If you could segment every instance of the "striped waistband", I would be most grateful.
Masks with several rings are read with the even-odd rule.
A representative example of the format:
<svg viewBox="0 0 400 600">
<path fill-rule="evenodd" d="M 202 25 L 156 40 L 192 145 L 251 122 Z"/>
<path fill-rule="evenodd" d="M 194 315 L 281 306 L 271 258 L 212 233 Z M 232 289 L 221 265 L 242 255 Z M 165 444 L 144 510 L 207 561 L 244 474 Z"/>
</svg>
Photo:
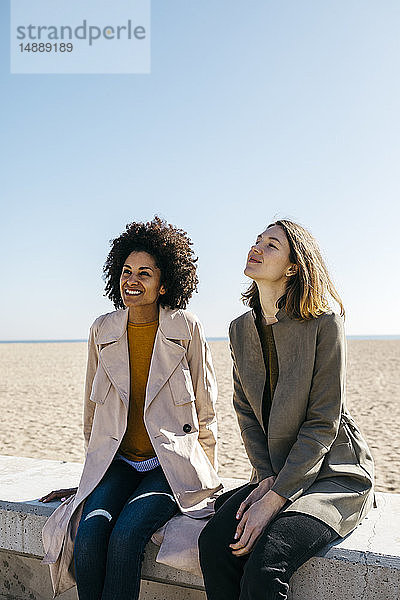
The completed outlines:
<svg viewBox="0 0 400 600">
<path fill-rule="evenodd" d="M 122 460 L 126 462 L 139 472 L 144 472 L 152 470 L 160 465 L 158 458 L 156 456 L 146 460 L 142 461 L 133 461 L 120 454 L 116 454 L 115 459 Z"/>
</svg>

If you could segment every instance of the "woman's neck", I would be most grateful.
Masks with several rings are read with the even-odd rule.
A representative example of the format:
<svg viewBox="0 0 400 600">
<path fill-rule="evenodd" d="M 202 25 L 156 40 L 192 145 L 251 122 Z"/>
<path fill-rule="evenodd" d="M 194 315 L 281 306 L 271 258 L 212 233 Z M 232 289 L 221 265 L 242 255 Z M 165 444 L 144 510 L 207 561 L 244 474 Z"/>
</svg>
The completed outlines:
<svg viewBox="0 0 400 600">
<path fill-rule="evenodd" d="M 128 320 L 131 323 L 138 324 L 149 323 L 158 320 L 159 314 L 159 310 L 158 305 L 145 305 L 147 306 L 129 307 L 129 311 Z"/>
<path fill-rule="evenodd" d="M 281 285 L 277 286 L 265 285 L 261 282 L 257 282 L 258 289 L 259 293 L 262 315 L 266 318 L 274 318 L 278 310 L 277 303 L 279 299 L 285 292 L 285 287 Z"/>
</svg>

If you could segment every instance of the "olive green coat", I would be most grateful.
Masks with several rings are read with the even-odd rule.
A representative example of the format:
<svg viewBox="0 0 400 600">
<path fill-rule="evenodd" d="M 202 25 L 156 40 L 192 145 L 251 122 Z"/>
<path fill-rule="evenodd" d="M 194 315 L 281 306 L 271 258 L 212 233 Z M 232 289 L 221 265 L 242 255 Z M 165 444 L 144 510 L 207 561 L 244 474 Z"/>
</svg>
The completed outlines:
<svg viewBox="0 0 400 600">
<path fill-rule="evenodd" d="M 277 314 L 278 322 L 272 325 L 279 366 L 279 376 L 273 397 L 267 428 L 262 421 L 262 400 L 266 375 L 261 345 L 255 323 L 253 311 L 245 313 L 231 323 L 230 334 L 234 380 L 234 405 L 246 451 L 253 466 L 252 483 L 273 475 L 277 478 L 272 489 L 289 500 L 283 510 L 297 511 L 311 515 L 330 525 L 340 536 L 344 536 L 357 526 L 373 504 L 373 462 L 367 445 L 345 405 L 345 342 L 342 318 L 330 312 L 317 318 L 301 322 L 291 318 L 281 309 Z"/>
</svg>

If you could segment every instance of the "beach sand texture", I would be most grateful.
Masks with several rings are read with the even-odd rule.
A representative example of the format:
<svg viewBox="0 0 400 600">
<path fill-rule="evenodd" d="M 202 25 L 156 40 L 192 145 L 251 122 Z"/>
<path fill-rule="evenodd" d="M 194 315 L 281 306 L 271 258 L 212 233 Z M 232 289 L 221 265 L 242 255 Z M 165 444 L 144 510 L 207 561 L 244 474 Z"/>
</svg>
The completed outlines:
<svg viewBox="0 0 400 600">
<path fill-rule="evenodd" d="M 0 343 L 0 454 L 81 462 L 83 458 L 83 445 L 81 432 L 82 414 L 82 394 L 84 382 L 86 355 L 86 343 Z M 400 340 L 348 340 L 347 405 L 370 445 L 376 464 L 376 484 L 379 491 L 400 493 Z M 221 476 L 249 477 L 250 467 L 240 437 L 231 401 L 232 393 L 231 362 L 228 341 L 210 342 L 219 386 L 219 395 L 217 408 L 219 423 L 219 456 L 220 472 Z"/>
</svg>

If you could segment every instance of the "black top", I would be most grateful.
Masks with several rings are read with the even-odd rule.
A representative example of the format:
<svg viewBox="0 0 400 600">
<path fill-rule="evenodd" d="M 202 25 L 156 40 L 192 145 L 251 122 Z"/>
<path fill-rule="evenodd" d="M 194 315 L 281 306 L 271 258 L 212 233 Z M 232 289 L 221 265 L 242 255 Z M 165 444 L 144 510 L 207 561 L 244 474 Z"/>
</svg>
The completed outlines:
<svg viewBox="0 0 400 600">
<path fill-rule="evenodd" d="M 256 321 L 256 325 L 259 336 L 263 354 L 266 374 L 265 384 L 263 394 L 263 401 L 262 406 L 264 428 L 266 432 L 268 428 L 268 423 L 272 400 L 274 393 L 279 373 L 278 361 L 274 338 L 272 325 L 268 325 L 261 316 L 257 316 Z"/>
</svg>

